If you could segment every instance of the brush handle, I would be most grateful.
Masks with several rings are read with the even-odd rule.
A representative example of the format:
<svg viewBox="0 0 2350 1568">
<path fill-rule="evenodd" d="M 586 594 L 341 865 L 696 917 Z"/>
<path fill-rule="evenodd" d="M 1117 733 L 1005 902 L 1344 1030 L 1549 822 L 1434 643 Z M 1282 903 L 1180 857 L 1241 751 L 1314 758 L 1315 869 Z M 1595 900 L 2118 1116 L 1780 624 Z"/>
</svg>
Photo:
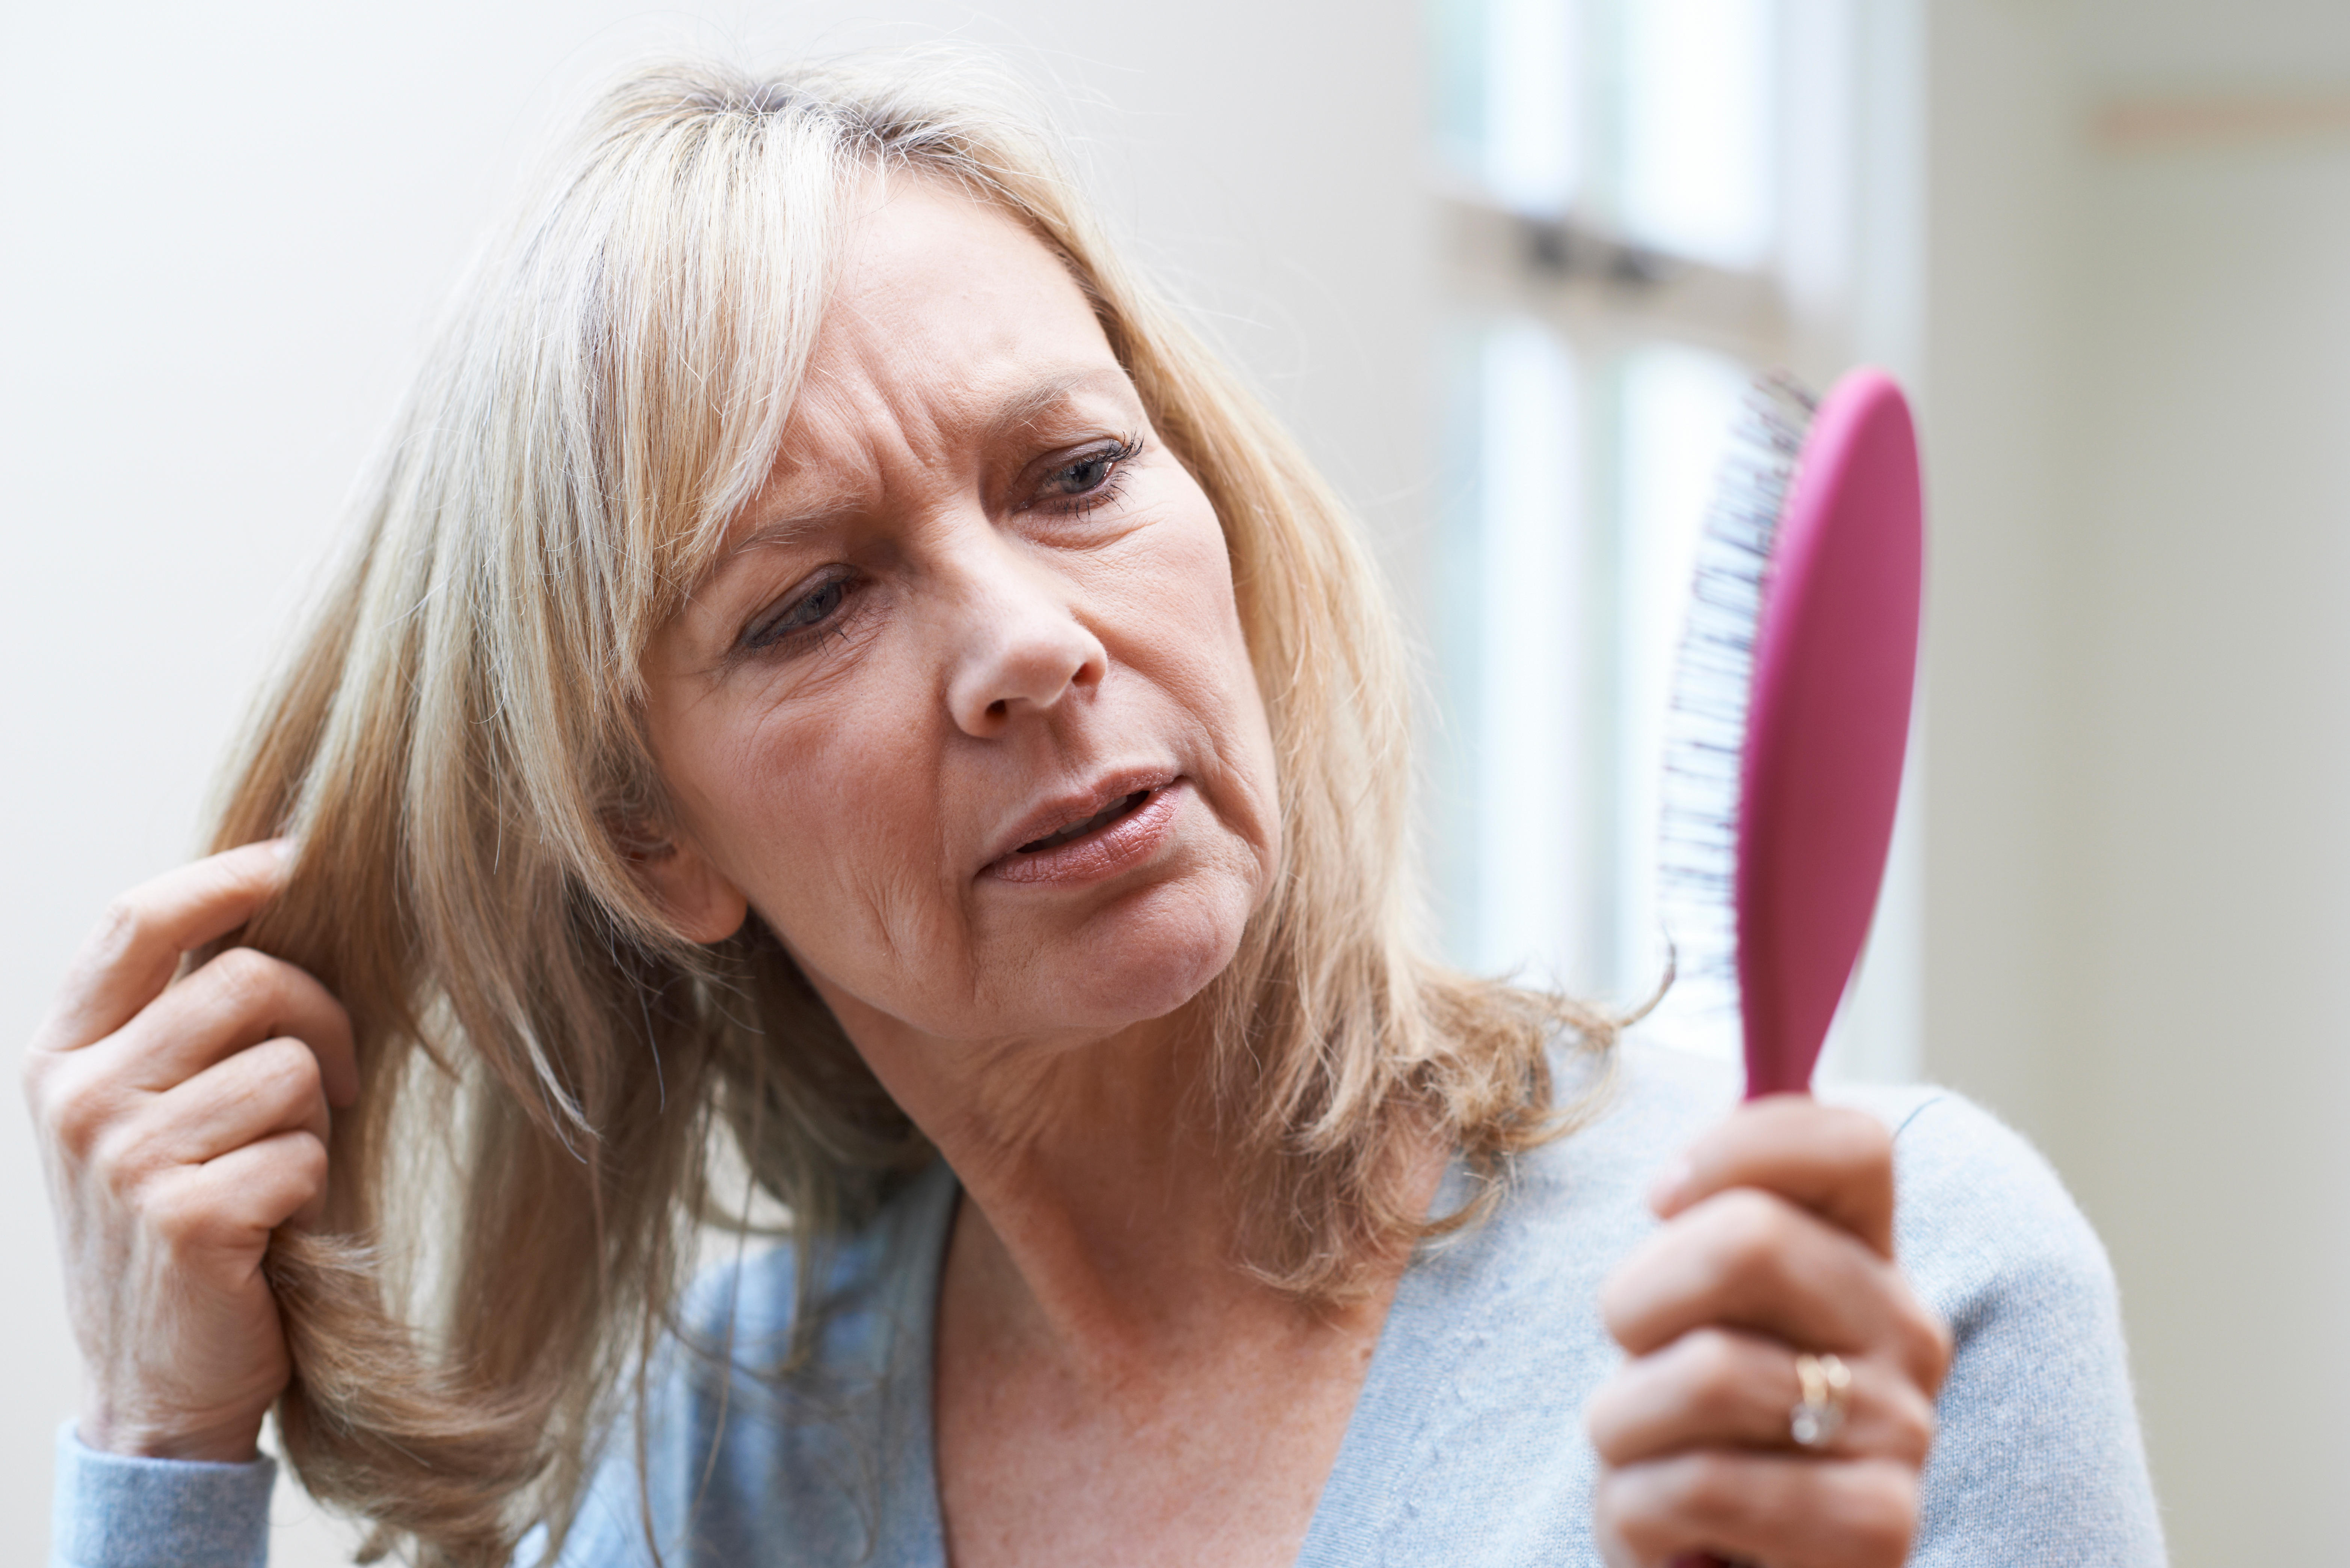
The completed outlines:
<svg viewBox="0 0 2350 1568">
<path fill-rule="evenodd" d="M 1741 777 L 1733 898 L 1748 1097 L 1804 1089 L 1868 932 L 1889 847 L 1910 721 L 1922 598 L 1923 533 L 1921 484 L 1913 424 L 1900 389 L 1880 370 L 1850 372 L 1823 399 L 1804 441 L 1763 578 Z"/>
</svg>

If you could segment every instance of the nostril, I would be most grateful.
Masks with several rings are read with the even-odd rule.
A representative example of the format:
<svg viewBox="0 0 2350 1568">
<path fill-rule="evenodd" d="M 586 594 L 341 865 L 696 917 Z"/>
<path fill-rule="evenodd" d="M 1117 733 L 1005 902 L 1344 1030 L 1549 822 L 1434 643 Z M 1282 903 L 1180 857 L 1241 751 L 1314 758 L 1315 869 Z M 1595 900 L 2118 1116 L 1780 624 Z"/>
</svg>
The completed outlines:
<svg viewBox="0 0 2350 1568">
<path fill-rule="evenodd" d="M 1004 700 L 999 699 L 990 703 L 986 711 L 987 716 L 993 719 L 1003 719 L 1008 712 L 1008 702 Z"/>
</svg>

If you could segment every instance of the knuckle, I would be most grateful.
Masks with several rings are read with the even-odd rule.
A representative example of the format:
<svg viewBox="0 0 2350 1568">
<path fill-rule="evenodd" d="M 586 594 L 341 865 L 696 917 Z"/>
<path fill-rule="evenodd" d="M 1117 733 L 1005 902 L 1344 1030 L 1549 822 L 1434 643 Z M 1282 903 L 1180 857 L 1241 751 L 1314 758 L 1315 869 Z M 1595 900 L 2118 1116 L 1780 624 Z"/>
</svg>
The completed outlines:
<svg viewBox="0 0 2350 1568">
<path fill-rule="evenodd" d="M 95 1153 L 112 1117 L 112 1097 L 103 1093 L 103 1086 L 92 1075 L 58 1070 L 48 1073 L 43 1085 L 37 1114 L 57 1148 L 77 1158 L 87 1159 Z"/>
<path fill-rule="evenodd" d="M 1838 1107 L 1830 1109 L 1825 1147 L 1829 1157 L 1837 1164 L 1864 1176 L 1890 1182 L 1894 1166 L 1894 1143 L 1891 1132 L 1879 1119 L 1862 1111 Z"/>
<path fill-rule="evenodd" d="M 1849 1158 L 1890 1159 L 1893 1145 L 1892 1133 L 1882 1118 L 1849 1106 L 1819 1106 L 1819 1129 L 1814 1136 L 1823 1137 L 1836 1153 Z"/>
<path fill-rule="evenodd" d="M 1691 1398 L 1703 1413 L 1716 1416 L 1739 1408 L 1743 1402 L 1741 1397 L 1749 1370 L 1748 1359 L 1734 1336 L 1718 1328 L 1709 1326 L 1693 1330 L 1683 1337 L 1686 1375 Z"/>
<path fill-rule="evenodd" d="M 255 1057 L 265 1088 L 281 1102 L 305 1102 L 321 1091 L 321 1070 L 316 1054 L 299 1040 L 279 1036 L 251 1048 L 249 1054 Z"/>
<path fill-rule="evenodd" d="M 124 1179 L 137 1168 L 132 1141 L 119 1126 L 99 1124 L 88 1130 L 78 1152 L 84 1167 L 109 1189 L 126 1186 Z"/>
<path fill-rule="evenodd" d="M 19 1083 L 26 1103 L 36 1124 L 47 1123 L 51 1095 L 51 1085 L 57 1075 L 58 1057 L 36 1048 L 26 1052 L 20 1059 L 18 1075 Z"/>
<path fill-rule="evenodd" d="M 1705 1523 L 1718 1525 L 1739 1519 L 1750 1511 L 1754 1502 L 1752 1479 L 1743 1467 L 1719 1452 L 1703 1451 L 1687 1456 L 1677 1466 L 1676 1490 L 1679 1512 Z"/>
<path fill-rule="evenodd" d="M 1734 1380 L 1742 1369 L 1743 1361 L 1739 1342 L 1731 1333 L 1717 1325 L 1707 1324 L 1690 1331 L 1683 1339 L 1695 1380 L 1704 1383 L 1720 1383 Z"/>
<path fill-rule="evenodd" d="M 1598 1534 L 1623 1536 L 1629 1510 L 1623 1473 L 1612 1466 L 1604 1464 L 1594 1484 L 1592 1500 L 1595 1522 Z"/>
<path fill-rule="evenodd" d="M 1932 1405 L 1921 1393 L 1903 1380 L 1900 1392 L 1891 1402 L 1887 1414 L 1888 1449 L 1897 1457 L 1912 1464 L 1922 1464 L 1930 1451 L 1938 1425 Z"/>
<path fill-rule="evenodd" d="M 83 1165 L 103 1189 L 121 1198 L 136 1199 L 158 1164 L 151 1143 L 137 1129 L 118 1120 L 108 1120 L 91 1135 L 81 1157 Z"/>
<path fill-rule="evenodd" d="M 186 1182 L 158 1183 L 145 1197 L 139 1209 L 145 1228 L 172 1250 L 184 1250 L 201 1243 L 216 1227 L 216 1216 L 199 1190 Z"/>
<path fill-rule="evenodd" d="M 1918 1511 L 1919 1486 L 1916 1471 L 1898 1463 L 1868 1465 L 1847 1494 L 1841 1524 L 1857 1562 L 1894 1568 L 1906 1561 L 1915 1532 Z"/>
<path fill-rule="evenodd" d="M 1929 1353 L 1937 1386 L 1949 1371 L 1955 1355 L 1955 1336 L 1950 1324 L 1937 1314 L 1926 1311 Z"/>
<path fill-rule="evenodd" d="M 1584 1427 L 1594 1449 L 1604 1462 L 1619 1445 L 1622 1423 L 1620 1409 L 1624 1396 L 1619 1376 L 1602 1385 L 1586 1402 L 1584 1411 Z"/>
<path fill-rule="evenodd" d="M 1602 1283 L 1596 1303 L 1604 1327 L 1621 1343 L 1635 1333 L 1654 1305 L 1660 1271 L 1669 1274 L 1669 1260 L 1677 1251 L 1690 1245 L 1690 1226 L 1678 1220 L 1646 1239 L 1632 1253 L 1611 1271 Z"/>
<path fill-rule="evenodd" d="M 1724 1195 L 1720 1220 L 1721 1229 L 1720 1263 L 1725 1273 L 1739 1279 L 1773 1272 L 1783 1260 L 1793 1239 L 1793 1218 L 1783 1202 L 1759 1190 L 1741 1189 Z"/>
<path fill-rule="evenodd" d="M 206 992 L 209 1009 L 244 1027 L 254 1027 L 286 1012 L 292 989 L 290 965 L 253 949 L 241 947 L 224 950 L 207 962 L 197 973 Z"/>
<path fill-rule="evenodd" d="M 1954 1352 L 1954 1338 L 1947 1323 L 1912 1293 L 1905 1292 L 1901 1309 L 1897 1317 L 1897 1335 L 1904 1362 L 1929 1390 L 1938 1388 L 1947 1373 Z"/>
<path fill-rule="evenodd" d="M 1673 1521 L 1666 1490 L 1659 1484 L 1658 1465 L 1644 1465 L 1623 1469 L 1610 1469 L 1603 1471 L 1595 1485 L 1593 1499 L 1595 1532 L 1601 1542 L 1618 1543 L 1635 1562 L 1658 1562 L 1674 1546 Z"/>
<path fill-rule="evenodd" d="M 327 1145 L 311 1132 L 304 1131 L 285 1139 L 282 1148 L 282 1157 L 288 1177 L 306 1196 L 313 1196 L 324 1189 L 328 1176 L 330 1161 Z"/>
<path fill-rule="evenodd" d="M 204 971 L 225 1002 L 234 1006 L 248 1006 L 274 1000 L 278 988 L 277 961 L 252 948 L 237 947 L 220 953 L 204 966 Z"/>
<path fill-rule="evenodd" d="M 85 961 L 95 967 L 111 968 L 143 949 L 152 924 L 152 914 L 135 891 L 118 895 L 102 909 L 83 949 Z"/>
<path fill-rule="evenodd" d="M 1599 1292 L 1596 1303 L 1601 1323 L 1610 1335 L 1620 1342 L 1628 1331 L 1633 1307 L 1632 1286 L 1626 1282 L 1623 1272 L 1619 1271 L 1604 1281 Z"/>
<path fill-rule="evenodd" d="M 42 1118 L 43 1101 L 42 1091 L 46 1077 L 46 1057 L 36 1050 L 26 1054 L 19 1060 L 18 1070 L 19 1087 L 26 1105 L 37 1122 Z"/>
</svg>

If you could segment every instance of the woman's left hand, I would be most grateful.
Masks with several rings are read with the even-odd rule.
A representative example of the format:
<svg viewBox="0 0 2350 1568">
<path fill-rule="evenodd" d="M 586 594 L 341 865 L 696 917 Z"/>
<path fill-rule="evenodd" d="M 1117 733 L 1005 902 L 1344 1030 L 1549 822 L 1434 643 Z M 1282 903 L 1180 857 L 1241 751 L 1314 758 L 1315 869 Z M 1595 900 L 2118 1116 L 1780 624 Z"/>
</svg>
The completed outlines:
<svg viewBox="0 0 2350 1568">
<path fill-rule="evenodd" d="M 1742 1106 L 1661 1178 L 1650 1201 L 1667 1225 L 1615 1272 L 1601 1293 L 1604 1321 L 1633 1359 L 1593 1397 L 1586 1420 L 1602 1465 L 1596 1501 L 1598 1543 L 1615 1568 L 1656 1568 L 1708 1554 L 1782 1568 L 1899 1568 L 1917 1529 L 1920 1476 L 1933 1435 L 1933 1401 L 1952 1355 L 1950 1330 L 1911 1291 L 1893 1257 L 1894 1179 L 1891 1134 L 1871 1116 L 1788 1095 Z M 1834 1429 L 1812 1445 L 1797 1441 L 1796 1413 L 1808 1398 Z M 1834 1387 L 1839 1364 L 1849 1383 Z"/>
</svg>

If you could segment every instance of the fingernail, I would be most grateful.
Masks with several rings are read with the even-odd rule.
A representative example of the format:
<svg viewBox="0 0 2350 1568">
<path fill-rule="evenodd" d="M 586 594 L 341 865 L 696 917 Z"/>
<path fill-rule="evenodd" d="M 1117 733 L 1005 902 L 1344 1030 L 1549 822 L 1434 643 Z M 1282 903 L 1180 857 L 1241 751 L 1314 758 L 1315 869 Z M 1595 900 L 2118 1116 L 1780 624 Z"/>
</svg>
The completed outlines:
<svg viewBox="0 0 2350 1568">
<path fill-rule="evenodd" d="M 1693 1169 L 1687 1158 L 1675 1158 L 1663 1168 L 1652 1183 L 1648 1199 L 1651 1209 L 1660 1213 L 1671 1207 L 1692 1179 Z"/>
</svg>

